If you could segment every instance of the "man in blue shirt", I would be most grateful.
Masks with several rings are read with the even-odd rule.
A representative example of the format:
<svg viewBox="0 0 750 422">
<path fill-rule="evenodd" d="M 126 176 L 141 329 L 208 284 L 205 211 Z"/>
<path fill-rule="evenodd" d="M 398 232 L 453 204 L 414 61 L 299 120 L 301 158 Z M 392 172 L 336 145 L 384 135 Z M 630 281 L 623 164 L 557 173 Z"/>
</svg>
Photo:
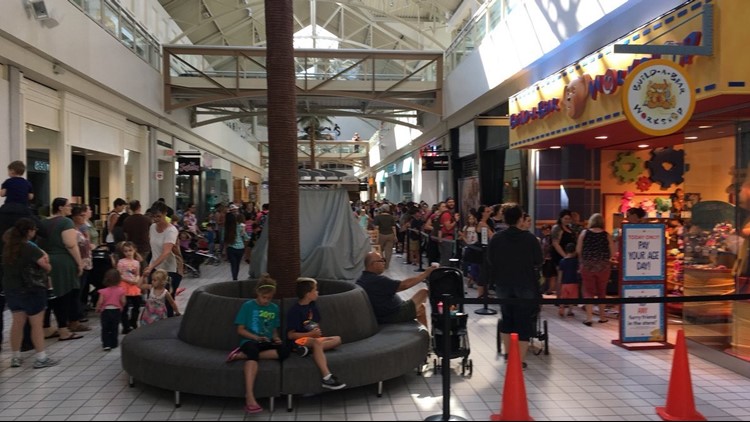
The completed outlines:
<svg viewBox="0 0 750 422">
<path fill-rule="evenodd" d="M 390 323 L 405 322 L 415 319 L 427 327 L 425 307 L 424 303 L 428 297 L 428 291 L 425 287 L 420 289 L 408 300 L 404 300 L 396 293 L 408 289 L 427 279 L 434 268 L 430 268 L 416 276 L 400 281 L 381 275 L 385 270 L 385 260 L 378 252 L 369 252 L 365 259 L 365 269 L 356 284 L 363 288 L 367 294 L 374 311 L 378 323 Z"/>
</svg>

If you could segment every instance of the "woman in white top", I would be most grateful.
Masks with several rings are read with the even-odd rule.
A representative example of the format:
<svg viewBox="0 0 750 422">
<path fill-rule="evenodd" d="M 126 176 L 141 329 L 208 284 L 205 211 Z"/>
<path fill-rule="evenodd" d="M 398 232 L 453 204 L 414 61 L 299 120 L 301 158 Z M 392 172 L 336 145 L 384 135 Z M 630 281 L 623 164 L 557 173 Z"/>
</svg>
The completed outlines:
<svg viewBox="0 0 750 422">
<path fill-rule="evenodd" d="M 182 277 L 178 271 L 178 267 L 182 261 L 179 249 L 175 247 L 177 242 L 178 234 L 178 229 L 166 221 L 167 208 L 166 204 L 157 202 L 152 208 L 152 216 L 154 223 L 150 226 L 149 233 L 149 238 L 152 255 L 149 265 L 145 268 L 143 273 L 144 277 L 148 277 L 156 269 L 162 269 L 168 272 L 171 281 L 170 286 L 170 290 L 173 296 L 181 281 Z M 170 318 L 173 314 L 172 306 L 167 306 L 167 313 Z"/>
</svg>

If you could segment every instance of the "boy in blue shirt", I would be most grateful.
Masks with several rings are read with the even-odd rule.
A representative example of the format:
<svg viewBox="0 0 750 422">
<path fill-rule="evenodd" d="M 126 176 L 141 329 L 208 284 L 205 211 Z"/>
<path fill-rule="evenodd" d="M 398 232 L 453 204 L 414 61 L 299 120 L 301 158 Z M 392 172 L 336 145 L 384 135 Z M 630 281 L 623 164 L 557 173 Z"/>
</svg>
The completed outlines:
<svg viewBox="0 0 750 422">
<path fill-rule="evenodd" d="M 341 344 L 341 338 L 337 336 L 323 337 L 319 324 L 321 319 L 315 301 L 318 297 L 317 282 L 311 278 L 298 278 L 296 288 L 297 295 L 300 300 L 289 309 L 287 316 L 287 338 L 293 342 L 302 356 L 306 356 L 311 353 L 316 364 L 320 370 L 322 376 L 321 385 L 325 389 L 338 390 L 344 388 L 346 384 L 339 382 L 336 377 L 332 375 L 327 365 L 327 360 L 324 354 L 325 350 L 333 349 Z"/>
<path fill-rule="evenodd" d="M 10 163 L 7 168 L 9 178 L 4 181 L 0 187 L 0 197 L 5 197 L 5 203 L 13 203 L 22 205 L 28 207 L 29 203 L 33 198 L 32 187 L 31 183 L 23 177 L 26 170 L 25 164 L 21 161 L 16 160 Z"/>
</svg>

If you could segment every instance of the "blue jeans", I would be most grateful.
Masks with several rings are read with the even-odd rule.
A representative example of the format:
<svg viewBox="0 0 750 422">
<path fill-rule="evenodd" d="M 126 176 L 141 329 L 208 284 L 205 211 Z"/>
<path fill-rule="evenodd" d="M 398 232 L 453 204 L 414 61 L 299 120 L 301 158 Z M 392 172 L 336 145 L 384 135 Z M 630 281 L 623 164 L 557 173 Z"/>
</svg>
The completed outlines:
<svg viewBox="0 0 750 422">
<path fill-rule="evenodd" d="M 107 347 L 114 348 L 118 347 L 118 328 L 121 317 L 121 310 L 117 309 L 102 309 L 100 320 L 101 322 L 101 333 L 102 347 Z"/>
<path fill-rule="evenodd" d="M 227 247 L 227 257 L 230 263 L 231 272 L 232 280 L 237 281 L 238 277 L 239 269 L 242 258 L 244 254 L 244 249 L 236 249 L 231 247 Z"/>
</svg>

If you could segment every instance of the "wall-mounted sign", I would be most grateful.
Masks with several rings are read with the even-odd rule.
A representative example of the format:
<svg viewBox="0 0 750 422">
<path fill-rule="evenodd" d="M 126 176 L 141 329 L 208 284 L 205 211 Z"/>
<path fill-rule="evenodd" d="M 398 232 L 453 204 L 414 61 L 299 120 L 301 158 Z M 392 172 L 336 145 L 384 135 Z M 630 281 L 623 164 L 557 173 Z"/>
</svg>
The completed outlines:
<svg viewBox="0 0 750 422">
<path fill-rule="evenodd" d="M 445 155 L 438 155 L 434 156 L 422 156 L 422 170 L 449 170 L 450 166 L 450 160 L 449 156 Z"/>
<path fill-rule="evenodd" d="M 662 59 L 655 59 L 643 63 L 631 71 L 624 83 L 622 98 L 623 110 L 629 122 L 641 132 L 654 136 L 661 136 L 670 134 L 680 130 L 691 118 L 695 105 L 695 91 L 684 68 L 670 61 Z"/>
<path fill-rule="evenodd" d="M 178 175 L 188 175 L 192 176 L 201 174 L 201 160 L 200 156 L 179 156 L 178 159 L 178 167 L 177 171 Z"/>
<path fill-rule="evenodd" d="M 661 224 L 622 224 L 622 281 L 627 282 L 632 281 L 665 280 L 665 226 Z"/>
<path fill-rule="evenodd" d="M 49 172 L 50 168 L 50 165 L 48 161 L 44 160 L 33 160 L 31 164 L 32 164 L 30 169 L 31 171 L 40 172 Z"/>
</svg>

